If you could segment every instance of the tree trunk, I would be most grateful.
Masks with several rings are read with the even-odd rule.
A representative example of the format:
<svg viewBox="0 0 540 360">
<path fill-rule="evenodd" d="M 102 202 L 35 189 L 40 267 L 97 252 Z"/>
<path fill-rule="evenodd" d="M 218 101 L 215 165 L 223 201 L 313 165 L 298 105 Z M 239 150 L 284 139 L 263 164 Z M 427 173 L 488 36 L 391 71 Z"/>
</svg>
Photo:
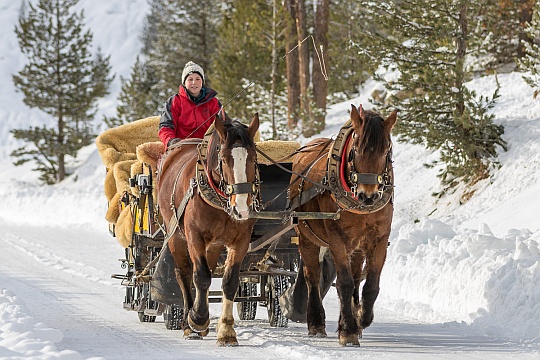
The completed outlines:
<svg viewBox="0 0 540 360">
<path fill-rule="evenodd" d="M 454 85 L 458 90 L 459 92 L 456 108 L 458 115 L 461 117 L 465 111 L 465 102 L 462 89 L 464 85 L 464 65 L 467 47 L 468 25 L 467 14 L 468 16 L 468 7 L 466 0 L 462 0 L 461 2 L 459 14 L 459 23 L 460 31 L 458 32 L 458 36 L 456 40 L 457 45 L 456 56 L 455 80 Z"/>
<path fill-rule="evenodd" d="M 65 155 L 64 150 L 65 130 L 64 121 L 62 115 L 60 115 L 58 121 L 58 144 L 59 149 L 63 149 L 58 152 L 57 159 L 58 163 L 57 172 L 57 183 L 61 182 L 66 176 L 65 165 Z"/>
<path fill-rule="evenodd" d="M 275 116 L 275 94 L 276 90 L 275 88 L 277 73 L 277 47 L 276 43 L 277 33 L 276 26 L 277 22 L 276 9 L 276 0 L 272 0 L 272 28 L 271 43 L 272 49 L 271 53 L 272 59 L 271 82 L 270 103 L 272 131 L 272 139 L 276 140 L 278 136 L 277 131 Z"/>
<path fill-rule="evenodd" d="M 285 0 L 286 13 L 290 16 L 286 19 L 286 30 L 285 35 L 286 55 L 287 91 L 288 117 L 288 129 L 294 129 L 298 122 L 300 103 L 299 67 L 299 62 L 298 49 L 292 50 L 298 45 L 298 37 L 296 29 L 296 0 Z"/>
<path fill-rule="evenodd" d="M 529 42 L 532 40 L 526 35 L 525 30 L 526 26 L 532 21 L 533 10 L 534 4 L 534 0 L 519 0 L 519 20 L 520 24 L 518 36 L 518 44 L 517 57 L 521 58 L 525 55 L 525 51 L 523 41 Z"/>
<path fill-rule="evenodd" d="M 328 44 L 329 0 L 317 0 L 317 5 L 315 17 L 314 35 L 315 43 L 318 49 L 321 60 L 315 51 L 312 52 L 312 58 L 313 68 L 312 72 L 313 92 L 315 104 L 317 108 L 314 118 L 314 129 L 318 133 L 322 131 L 325 127 L 326 105 L 328 90 L 328 83 L 322 72 L 325 67 L 328 68 Z M 319 50 L 321 46 L 324 51 Z"/>
<path fill-rule="evenodd" d="M 65 166 L 65 148 L 64 144 L 65 140 L 65 131 L 63 97 L 59 93 L 57 106 L 58 126 L 58 141 L 57 145 L 59 150 L 57 153 L 57 183 L 61 182 L 66 177 Z M 60 74 L 60 65 L 62 62 L 62 56 L 60 53 L 61 46 L 59 37 L 56 37 L 56 43 L 55 47 L 56 53 L 56 80 L 58 88 L 61 88 L 63 80 Z M 57 28 L 59 32 L 62 27 L 60 20 L 61 18 L 60 10 L 58 6 L 60 3 L 56 3 L 56 12 Z"/>
<path fill-rule="evenodd" d="M 309 55 L 308 41 L 301 42 L 306 39 L 307 35 L 306 10 L 305 7 L 304 0 L 296 0 L 296 26 L 298 37 L 299 69 L 300 96 L 301 108 L 303 123 L 303 132 L 309 131 L 309 122 L 312 122 L 311 115 L 308 89 L 310 84 Z"/>
</svg>

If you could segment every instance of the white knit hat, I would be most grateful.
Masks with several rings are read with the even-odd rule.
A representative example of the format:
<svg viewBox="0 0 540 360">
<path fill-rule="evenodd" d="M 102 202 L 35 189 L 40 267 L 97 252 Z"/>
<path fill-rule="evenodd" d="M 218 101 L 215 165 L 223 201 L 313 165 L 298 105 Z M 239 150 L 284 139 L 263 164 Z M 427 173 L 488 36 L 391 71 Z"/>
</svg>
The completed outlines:
<svg viewBox="0 0 540 360">
<path fill-rule="evenodd" d="M 197 73 L 201 76 L 203 83 L 205 82 L 204 73 L 202 67 L 195 63 L 191 61 L 189 61 L 185 66 L 182 73 L 182 85 L 184 85 L 186 79 L 189 75 L 193 73 Z"/>
</svg>

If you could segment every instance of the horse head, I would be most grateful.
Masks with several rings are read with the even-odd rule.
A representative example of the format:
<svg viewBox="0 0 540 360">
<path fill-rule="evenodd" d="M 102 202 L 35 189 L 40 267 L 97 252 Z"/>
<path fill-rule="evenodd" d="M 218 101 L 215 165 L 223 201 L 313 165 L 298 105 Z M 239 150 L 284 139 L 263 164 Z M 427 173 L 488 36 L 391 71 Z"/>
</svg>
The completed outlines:
<svg viewBox="0 0 540 360">
<path fill-rule="evenodd" d="M 226 121 L 222 122 L 217 115 L 214 123 L 219 145 L 213 148 L 217 150 L 217 161 L 214 168 L 214 175 L 219 183 L 219 187 L 228 198 L 227 211 L 235 220 L 247 220 L 249 216 L 249 212 L 254 206 L 259 189 L 256 148 L 254 141 L 254 137 L 259 127 L 259 118 L 257 112 L 253 117 L 249 126 L 246 126 L 236 121 L 231 121 L 225 116 Z"/>
<path fill-rule="evenodd" d="M 384 190 L 387 185 L 387 176 L 392 165 L 391 153 L 392 145 L 390 133 L 397 120 L 397 111 L 393 111 L 385 120 L 380 115 L 373 111 L 363 109 L 361 105 L 357 108 L 352 104 L 351 115 L 351 120 L 354 131 L 353 138 L 349 146 L 347 163 L 348 161 L 347 174 L 348 180 L 352 185 L 351 189 L 357 199 L 367 205 L 371 205 L 382 196 Z"/>
</svg>

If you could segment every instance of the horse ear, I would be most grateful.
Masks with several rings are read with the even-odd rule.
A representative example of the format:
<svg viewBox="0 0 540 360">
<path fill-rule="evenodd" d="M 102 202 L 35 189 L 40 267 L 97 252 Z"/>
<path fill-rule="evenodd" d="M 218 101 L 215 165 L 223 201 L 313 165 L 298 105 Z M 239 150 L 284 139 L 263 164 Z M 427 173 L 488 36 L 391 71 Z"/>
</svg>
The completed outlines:
<svg viewBox="0 0 540 360">
<path fill-rule="evenodd" d="M 222 106 L 221 111 L 221 121 L 224 122 L 226 121 L 226 114 L 224 109 Z"/>
<path fill-rule="evenodd" d="M 220 112 L 221 114 L 221 118 L 222 122 L 226 123 L 230 123 L 232 122 L 230 118 L 226 112 L 225 113 L 224 107 L 222 107 Z"/>
<path fill-rule="evenodd" d="M 215 129 L 222 140 L 225 140 L 227 135 L 227 132 L 224 125 L 223 124 L 222 120 L 220 119 L 218 115 L 216 115 L 215 118 L 214 123 Z"/>
<path fill-rule="evenodd" d="M 356 107 L 353 105 L 351 105 L 351 118 L 353 127 L 356 131 L 360 131 L 363 125 L 364 121 Z M 363 115 L 363 110 L 361 104 L 359 108 L 361 112 Z"/>
<path fill-rule="evenodd" d="M 386 131 L 389 133 L 397 122 L 397 114 L 398 110 L 394 110 L 386 119 L 384 122 L 384 126 Z"/>
<path fill-rule="evenodd" d="M 260 124 L 259 120 L 258 113 L 255 113 L 248 128 L 248 132 L 251 138 L 254 138 L 256 133 L 258 129 Z"/>
<path fill-rule="evenodd" d="M 365 114 L 362 104 L 360 104 L 358 108 L 359 114 L 361 119 L 364 120 L 365 120 Z"/>
</svg>

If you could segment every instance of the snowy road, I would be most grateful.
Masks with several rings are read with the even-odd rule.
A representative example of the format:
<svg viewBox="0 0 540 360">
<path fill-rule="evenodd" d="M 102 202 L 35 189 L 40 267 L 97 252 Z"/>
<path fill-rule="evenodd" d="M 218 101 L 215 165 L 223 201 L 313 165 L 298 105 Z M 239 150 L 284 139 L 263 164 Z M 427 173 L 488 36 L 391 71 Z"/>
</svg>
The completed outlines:
<svg viewBox="0 0 540 360">
<path fill-rule="evenodd" d="M 123 359 L 176 359 L 180 358 L 199 359 L 351 359 L 355 358 L 416 359 L 537 359 L 538 353 L 522 345 L 475 334 L 470 327 L 462 323 L 432 324 L 414 324 L 400 319 L 400 314 L 392 314 L 385 310 L 384 297 L 377 303 L 375 324 L 365 331 L 360 348 L 343 348 L 338 345 L 336 331 L 337 299 L 333 288 L 326 300 L 328 337 L 324 339 L 309 338 L 304 324 L 290 324 L 288 328 L 270 328 L 266 319 L 266 308 L 258 307 L 257 320 L 238 322 L 236 328 L 240 344 L 239 348 L 221 348 L 215 345 L 215 332 L 211 331 L 208 338 L 202 341 L 182 340 L 180 332 L 167 330 L 160 316 L 155 323 L 139 323 L 136 313 L 122 310 L 124 288 L 115 280 L 110 278 L 111 274 L 121 272 L 118 261 L 123 251 L 106 232 L 73 228 L 35 228 L 2 224 L 0 232 L 0 288 L 10 289 L 25 305 L 36 321 L 61 331 L 65 337 L 57 345 L 58 350 L 74 350 L 86 358 Z M 211 304 L 212 330 L 217 320 L 219 305 Z"/>
</svg>

